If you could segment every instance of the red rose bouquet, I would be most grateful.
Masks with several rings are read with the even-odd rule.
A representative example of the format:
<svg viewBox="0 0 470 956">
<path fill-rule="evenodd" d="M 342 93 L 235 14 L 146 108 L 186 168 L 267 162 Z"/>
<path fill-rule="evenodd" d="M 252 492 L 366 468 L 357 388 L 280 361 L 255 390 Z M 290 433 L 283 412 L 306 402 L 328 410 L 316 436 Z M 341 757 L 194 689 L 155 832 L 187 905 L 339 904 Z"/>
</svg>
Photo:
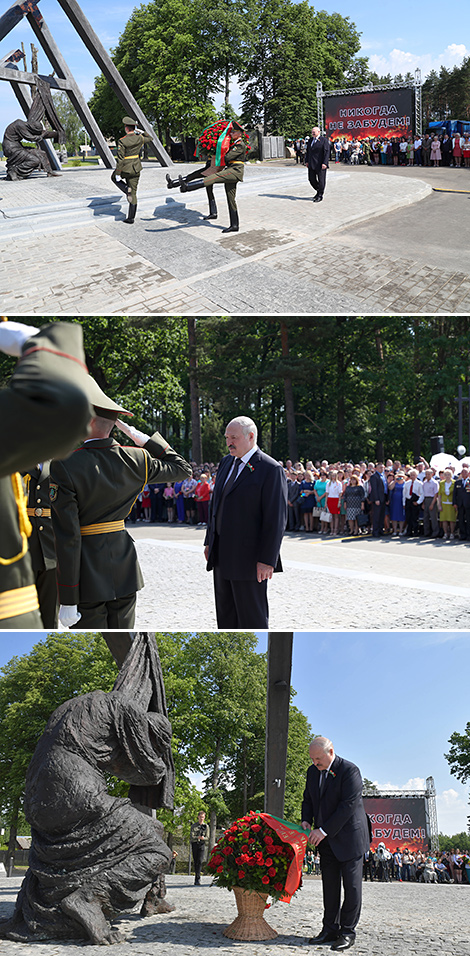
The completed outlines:
<svg viewBox="0 0 470 956">
<path fill-rule="evenodd" d="M 232 121 L 225 120 L 221 120 L 204 130 L 198 139 L 195 154 L 196 158 L 206 158 L 211 155 L 216 155 L 217 165 L 223 165 L 223 159 L 230 145 L 230 132 L 232 128 Z M 248 153 L 249 147 L 249 135 L 243 131 L 242 136 Z"/>
<path fill-rule="evenodd" d="M 237 886 L 248 891 L 270 895 L 275 900 L 283 899 L 288 902 L 301 884 L 302 864 L 308 835 L 300 828 L 264 813 L 252 812 L 232 823 L 212 850 L 208 864 L 215 883 L 230 890 Z"/>
</svg>

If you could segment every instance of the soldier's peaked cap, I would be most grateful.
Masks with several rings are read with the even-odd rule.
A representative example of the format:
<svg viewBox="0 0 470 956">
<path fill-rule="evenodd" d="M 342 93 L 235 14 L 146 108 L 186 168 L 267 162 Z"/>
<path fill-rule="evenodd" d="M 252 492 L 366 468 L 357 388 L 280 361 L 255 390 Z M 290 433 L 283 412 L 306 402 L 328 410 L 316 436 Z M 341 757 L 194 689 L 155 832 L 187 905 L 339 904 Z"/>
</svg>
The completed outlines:
<svg viewBox="0 0 470 956">
<path fill-rule="evenodd" d="M 122 121 L 124 126 L 131 126 L 135 127 L 136 125 L 136 120 L 128 116 L 124 116 Z"/>
<path fill-rule="evenodd" d="M 95 380 L 89 375 L 86 380 L 85 385 L 87 396 L 97 415 L 100 417 L 116 420 L 119 415 L 133 416 L 133 413 L 125 409 L 120 405 L 106 395 Z"/>
</svg>

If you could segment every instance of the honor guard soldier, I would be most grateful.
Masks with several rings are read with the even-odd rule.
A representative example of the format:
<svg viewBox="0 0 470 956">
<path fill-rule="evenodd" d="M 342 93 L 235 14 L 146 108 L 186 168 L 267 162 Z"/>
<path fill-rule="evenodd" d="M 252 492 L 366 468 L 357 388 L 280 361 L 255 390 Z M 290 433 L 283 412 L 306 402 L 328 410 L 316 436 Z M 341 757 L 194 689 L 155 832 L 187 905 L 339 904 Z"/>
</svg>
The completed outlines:
<svg viewBox="0 0 470 956">
<path fill-rule="evenodd" d="M 239 220 L 236 199 L 237 184 L 243 180 L 246 151 L 246 147 L 242 137 L 243 132 L 242 127 L 234 121 L 230 132 L 231 144 L 225 156 L 225 167 L 219 171 L 203 177 L 199 180 L 191 181 L 192 173 L 185 177 L 180 175 L 179 179 L 181 192 L 191 191 L 212 186 L 216 183 L 224 183 L 229 212 L 230 220 L 230 226 L 222 230 L 223 233 L 239 232 Z"/>
<path fill-rule="evenodd" d="M 129 224 L 134 224 L 137 207 L 137 188 L 142 168 L 141 157 L 141 151 L 144 144 L 151 142 L 152 137 L 136 129 L 136 121 L 127 115 L 123 120 L 125 135 L 119 139 L 117 149 L 117 158 L 116 167 L 111 176 L 112 181 L 126 194 L 129 204 L 128 217 L 123 221 Z M 121 178 L 117 179 L 118 173 Z"/>
<path fill-rule="evenodd" d="M 29 539 L 29 549 L 38 597 L 43 626 L 47 629 L 56 629 L 58 625 L 58 602 L 56 572 L 56 557 L 49 496 L 49 472 L 50 462 L 46 461 L 38 465 L 23 476 L 27 501 L 27 513 L 32 529 Z"/>
<path fill-rule="evenodd" d="M 42 629 L 43 625 L 40 614 L 34 574 L 28 549 L 28 541 L 31 531 L 20 472 L 32 468 L 36 462 L 55 455 L 65 457 L 86 435 L 91 411 L 84 385 L 88 377 L 82 342 L 82 330 L 79 324 L 54 323 L 40 329 L 7 320 L 0 323 L 0 351 L 20 358 L 9 385 L 0 392 L 0 418 L 2 422 L 2 454 L 0 464 L 0 629 Z"/>
<path fill-rule="evenodd" d="M 144 584 L 133 540 L 125 528 L 125 521 L 137 496 L 148 482 L 184 480 L 191 472 L 191 466 L 156 432 L 150 437 L 118 420 L 118 414 L 132 415 L 105 395 L 94 380 L 89 376 L 89 396 L 94 412 L 90 428 L 91 436 L 65 461 L 52 461 L 50 472 L 50 496 L 58 566 L 59 618 L 64 626 L 72 627 L 79 622 L 82 629 L 133 629 L 135 616 L 136 593 Z M 123 447 L 109 436 L 115 423 L 138 447 Z"/>
</svg>

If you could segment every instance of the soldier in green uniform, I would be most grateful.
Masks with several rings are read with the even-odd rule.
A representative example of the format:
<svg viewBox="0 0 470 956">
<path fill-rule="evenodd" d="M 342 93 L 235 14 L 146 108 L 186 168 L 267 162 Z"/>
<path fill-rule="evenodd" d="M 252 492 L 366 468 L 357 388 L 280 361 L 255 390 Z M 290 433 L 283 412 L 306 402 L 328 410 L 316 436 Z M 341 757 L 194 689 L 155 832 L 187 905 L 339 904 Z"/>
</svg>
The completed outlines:
<svg viewBox="0 0 470 956">
<path fill-rule="evenodd" d="M 82 344 L 82 330 L 79 324 L 54 323 L 40 329 L 14 322 L 0 322 L 0 349 L 7 354 L 18 357 L 19 361 L 8 387 L 0 391 L 0 419 L 2 423 L 2 453 L 0 463 L 0 628 L 28 630 L 43 628 L 28 543 L 31 527 L 26 511 L 26 504 L 20 472 L 32 468 L 36 462 L 55 455 L 66 457 L 86 435 L 91 413 L 85 387 L 88 376 Z"/>
<path fill-rule="evenodd" d="M 89 376 L 89 396 L 95 413 L 90 426 L 91 436 L 67 460 L 51 462 L 50 497 L 58 563 L 59 619 L 63 625 L 72 627 L 80 621 L 80 629 L 132 629 L 134 625 L 136 593 L 144 584 L 133 540 L 125 528 L 124 522 L 137 496 L 148 482 L 180 481 L 191 474 L 191 466 L 175 452 L 158 432 L 150 437 L 116 419 L 119 413 L 130 414 L 106 396 Z M 109 436 L 115 422 L 139 447 L 123 447 Z"/>
<path fill-rule="evenodd" d="M 117 149 L 117 160 L 115 169 L 111 176 L 112 181 L 127 195 L 129 206 L 128 215 L 124 222 L 130 224 L 134 223 L 137 207 L 137 189 L 142 167 L 140 156 L 143 144 L 151 142 L 151 136 L 136 130 L 136 121 L 126 115 L 123 119 L 126 134 L 119 139 Z M 118 173 L 121 178 L 117 179 Z"/>
<path fill-rule="evenodd" d="M 32 529 L 29 539 L 29 549 L 38 597 L 41 617 L 45 629 L 56 629 L 58 625 L 58 602 L 56 572 L 57 564 L 49 498 L 49 477 L 50 461 L 40 463 L 23 476 L 27 500 L 27 513 Z"/>
<path fill-rule="evenodd" d="M 223 233 L 239 232 L 239 220 L 236 199 L 236 190 L 238 183 L 243 180 L 246 151 L 246 147 L 242 137 L 243 130 L 239 124 L 234 122 L 230 131 L 231 145 L 225 156 L 225 168 L 213 173 L 202 169 L 200 180 L 191 181 L 191 173 L 187 177 L 179 176 L 180 191 L 185 192 L 210 187 L 217 183 L 224 183 L 229 210 L 230 226 L 222 230 Z"/>
</svg>

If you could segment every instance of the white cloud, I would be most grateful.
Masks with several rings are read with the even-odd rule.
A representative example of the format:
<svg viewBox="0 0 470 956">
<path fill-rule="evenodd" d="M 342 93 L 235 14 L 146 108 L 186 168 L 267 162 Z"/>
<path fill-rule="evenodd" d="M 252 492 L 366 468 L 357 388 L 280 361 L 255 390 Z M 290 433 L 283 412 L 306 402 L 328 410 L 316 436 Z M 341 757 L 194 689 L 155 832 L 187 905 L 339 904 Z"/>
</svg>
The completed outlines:
<svg viewBox="0 0 470 956">
<path fill-rule="evenodd" d="M 470 56 L 470 50 L 463 44 L 452 43 L 447 46 L 444 51 L 436 56 L 429 54 L 418 55 L 395 48 L 386 55 L 369 54 L 369 68 L 381 75 L 391 74 L 393 76 L 399 73 L 404 75 L 407 71 L 413 73 L 417 68 L 421 69 L 423 80 L 431 70 L 439 71 L 442 65 L 450 70 L 455 66 L 460 66 L 465 56 Z M 368 43 L 364 47 L 365 52 L 373 46 Z"/>
</svg>

